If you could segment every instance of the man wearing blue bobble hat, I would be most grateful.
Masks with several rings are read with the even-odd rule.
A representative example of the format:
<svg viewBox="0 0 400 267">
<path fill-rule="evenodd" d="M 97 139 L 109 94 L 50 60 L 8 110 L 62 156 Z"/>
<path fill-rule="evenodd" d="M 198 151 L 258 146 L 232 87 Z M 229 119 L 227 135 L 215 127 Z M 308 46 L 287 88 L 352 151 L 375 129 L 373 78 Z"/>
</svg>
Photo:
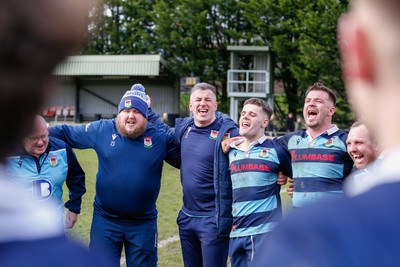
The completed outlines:
<svg viewBox="0 0 400 267">
<path fill-rule="evenodd" d="M 49 128 L 51 135 L 63 140 L 72 147 L 82 149 L 93 148 L 98 155 L 99 165 L 96 180 L 96 193 L 94 203 L 94 211 L 90 236 L 90 251 L 94 253 L 101 251 L 107 251 L 113 259 L 113 266 L 120 266 L 121 249 L 124 245 L 127 266 L 157 266 L 157 218 L 156 201 L 160 189 L 163 160 L 176 167 L 180 167 L 180 154 L 173 136 L 164 131 L 160 131 L 152 124 L 147 122 L 147 106 L 145 88 L 140 84 L 134 84 L 131 89 L 124 94 L 118 106 L 118 114 L 116 119 L 95 121 L 86 125 L 77 126 L 61 125 Z"/>
</svg>

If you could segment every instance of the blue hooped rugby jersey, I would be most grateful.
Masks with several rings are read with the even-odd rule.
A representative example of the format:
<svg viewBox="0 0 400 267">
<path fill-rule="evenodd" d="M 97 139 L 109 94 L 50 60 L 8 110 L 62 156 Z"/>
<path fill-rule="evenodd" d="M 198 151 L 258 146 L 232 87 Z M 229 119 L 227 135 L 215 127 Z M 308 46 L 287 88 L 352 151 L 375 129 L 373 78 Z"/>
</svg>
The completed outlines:
<svg viewBox="0 0 400 267">
<path fill-rule="evenodd" d="M 62 198 L 63 191 L 62 188 L 65 181 L 69 190 L 69 198 L 64 207 L 75 213 L 80 213 L 81 205 L 81 197 L 86 192 L 85 185 L 85 174 L 78 162 L 75 155 L 70 147 L 64 142 L 53 137 L 50 137 L 48 146 L 44 154 L 37 158 L 22 152 L 19 156 L 9 157 L 7 165 L 10 177 L 28 189 L 26 190 L 31 191 L 33 199 L 40 201 L 55 201 L 63 214 L 64 206 Z"/>
<path fill-rule="evenodd" d="M 280 187 L 277 183 L 278 172 L 282 171 L 286 175 L 292 177 L 290 161 L 290 156 L 282 145 L 263 136 L 245 151 L 240 149 L 235 146 L 229 153 L 230 171 L 233 189 L 233 202 L 232 206 L 233 224 L 230 238 L 237 237 L 248 236 L 270 232 L 281 218 L 282 214 L 280 195 Z"/>
<path fill-rule="evenodd" d="M 294 207 L 301 207 L 315 201 L 329 197 L 341 197 L 343 194 L 343 185 L 344 179 L 351 171 L 353 163 L 347 152 L 346 145 L 347 133 L 341 130 L 335 124 L 335 126 L 319 135 L 313 141 L 306 131 L 298 131 L 287 134 L 278 140 L 287 148 L 291 155 L 294 184 L 294 192 L 292 202 Z"/>
<path fill-rule="evenodd" d="M 174 140 L 174 136 L 162 130 L 158 130 L 153 124 L 148 123 L 144 134 L 134 139 L 130 139 L 121 135 L 116 128 L 116 120 L 112 120 L 100 120 L 84 125 L 75 126 L 67 125 L 60 125 L 50 128 L 50 134 L 63 140 L 72 147 L 82 149 L 91 148 L 96 151 L 99 162 L 96 178 L 96 193 L 94 203 L 94 211 L 99 215 L 123 222 L 144 221 L 157 219 L 156 200 L 160 191 L 163 160 L 176 167 L 180 167 L 180 152 Z"/>
</svg>

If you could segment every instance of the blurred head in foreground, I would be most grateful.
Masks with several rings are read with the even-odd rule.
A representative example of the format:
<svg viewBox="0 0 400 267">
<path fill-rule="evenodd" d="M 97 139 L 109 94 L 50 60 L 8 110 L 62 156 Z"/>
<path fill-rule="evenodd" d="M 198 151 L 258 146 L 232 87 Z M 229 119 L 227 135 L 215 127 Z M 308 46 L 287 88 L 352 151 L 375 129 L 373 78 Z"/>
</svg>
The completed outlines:
<svg viewBox="0 0 400 267">
<path fill-rule="evenodd" d="M 34 2 L 18 0 L 2 0 L 0 4 L 0 59 L 0 123 L 4 129 L 0 133 L 0 162 L 4 162 L 6 156 L 15 149 L 29 130 L 46 96 L 53 86 L 51 75 L 53 68 L 68 55 L 73 53 L 86 31 L 89 5 L 87 1 L 77 0 L 38 0 Z"/>
<path fill-rule="evenodd" d="M 392 0 L 353 0 L 350 13 L 343 16 L 339 22 L 339 43 L 342 56 L 345 80 L 348 98 L 356 115 L 361 117 L 384 150 L 388 151 L 400 145 L 398 134 L 400 130 L 400 125 L 397 121 L 400 114 L 400 17 L 398 13 L 400 9 L 400 1 Z"/>
</svg>

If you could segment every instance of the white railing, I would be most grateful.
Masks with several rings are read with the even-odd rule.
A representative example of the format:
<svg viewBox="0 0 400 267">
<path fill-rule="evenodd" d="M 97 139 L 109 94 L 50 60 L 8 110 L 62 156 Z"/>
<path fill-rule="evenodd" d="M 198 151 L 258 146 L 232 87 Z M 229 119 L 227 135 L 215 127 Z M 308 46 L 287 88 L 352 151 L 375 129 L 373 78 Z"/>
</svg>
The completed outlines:
<svg viewBox="0 0 400 267">
<path fill-rule="evenodd" d="M 228 89 L 228 96 L 249 97 L 253 96 L 256 97 L 265 97 L 269 92 L 269 71 L 253 70 L 228 70 L 228 77 L 227 81 Z"/>
</svg>

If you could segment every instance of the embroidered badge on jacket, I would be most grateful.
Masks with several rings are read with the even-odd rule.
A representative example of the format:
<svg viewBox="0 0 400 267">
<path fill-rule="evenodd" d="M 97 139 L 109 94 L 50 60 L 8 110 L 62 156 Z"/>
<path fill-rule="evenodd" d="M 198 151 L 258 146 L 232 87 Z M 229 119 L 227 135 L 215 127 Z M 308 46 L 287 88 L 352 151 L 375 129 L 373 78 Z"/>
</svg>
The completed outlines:
<svg viewBox="0 0 400 267">
<path fill-rule="evenodd" d="M 151 148 L 153 144 L 152 143 L 152 137 L 143 137 L 144 139 L 144 147 L 147 148 Z"/>
<path fill-rule="evenodd" d="M 55 167 L 57 166 L 59 162 L 58 161 L 57 155 L 52 155 L 54 156 L 50 156 L 49 162 L 51 167 Z"/>
<path fill-rule="evenodd" d="M 216 140 L 216 139 L 218 135 L 218 132 L 220 131 L 212 130 L 211 131 L 209 138 L 212 140 Z"/>
<path fill-rule="evenodd" d="M 263 148 L 261 148 L 259 156 L 261 158 L 268 158 L 268 153 L 269 149 Z"/>
</svg>

